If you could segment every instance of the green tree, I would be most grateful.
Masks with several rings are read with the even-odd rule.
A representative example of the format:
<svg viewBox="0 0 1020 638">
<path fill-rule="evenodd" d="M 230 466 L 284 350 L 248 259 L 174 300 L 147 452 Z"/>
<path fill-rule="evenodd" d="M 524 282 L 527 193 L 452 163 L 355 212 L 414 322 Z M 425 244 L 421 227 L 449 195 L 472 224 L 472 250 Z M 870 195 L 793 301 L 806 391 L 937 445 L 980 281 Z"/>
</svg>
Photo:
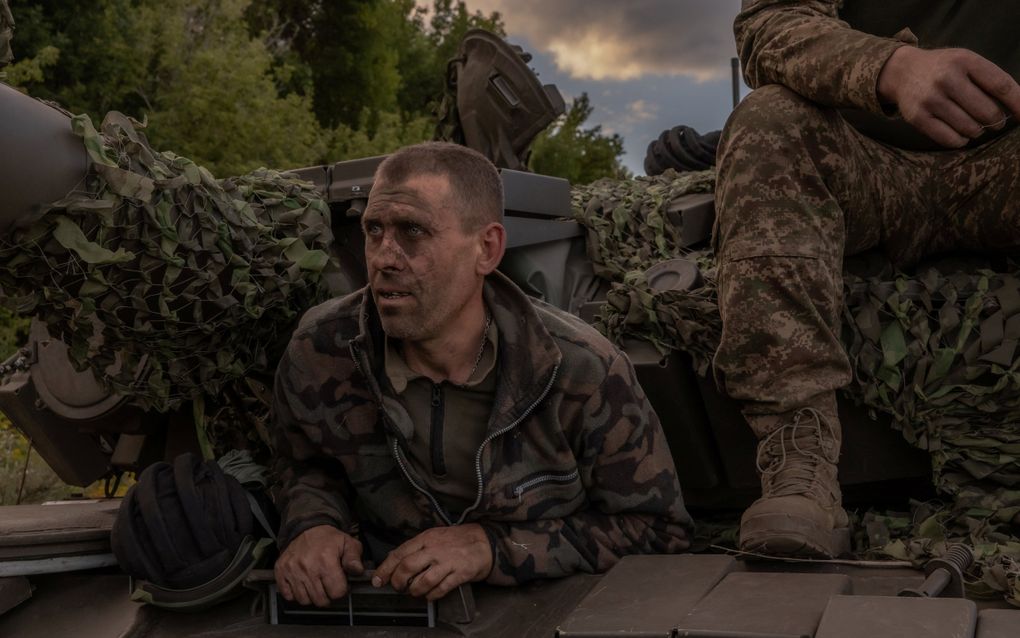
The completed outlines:
<svg viewBox="0 0 1020 638">
<path fill-rule="evenodd" d="M 623 179 L 631 177 L 630 172 L 621 163 L 623 152 L 623 138 L 617 134 L 606 135 L 599 125 L 589 128 L 582 128 L 594 109 L 586 92 L 573 100 L 567 112 L 548 129 L 537 137 L 533 144 L 529 168 L 538 173 L 562 177 L 574 184 L 585 184 L 604 177 Z"/>
<path fill-rule="evenodd" d="M 60 102 L 73 112 L 87 113 L 98 123 L 108 110 L 118 110 L 150 123 L 148 134 L 154 145 L 191 157 L 220 176 L 245 172 L 261 165 L 289 167 L 311 164 L 324 160 L 329 136 L 316 124 L 310 95 L 290 89 L 291 65 L 276 63 L 265 39 L 250 36 L 242 17 L 252 0 L 93 0 L 87 10 L 67 2 L 14 0 L 12 7 L 19 28 L 14 41 L 16 56 L 30 63 L 18 70 L 19 83 L 32 95 Z"/>
<path fill-rule="evenodd" d="M 424 123 L 443 94 L 447 63 L 453 57 L 466 30 L 480 27 L 504 34 L 501 15 L 472 12 L 463 0 L 434 0 L 427 10 L 411 0 L 89 0 L 83 6 L 59 0 L 10 0 L 18 27 L 13 46 L 19 62 L 8 69 L 10 77 L 32 95 L 60 102 L 74 112 L 86 112 L 98 123 L 108 110 L 119 110 L 149 123 L 148 134 L 154 145 L 194 158 L 221 177 L 263 166 L 286 168 L 385 152 L 423 138 Z M 586 95 L 580 96 L 565 116 L 535 142 L 531 169 L 564 176 L 579 184 L 604 176 L 623 177 L 627 174 L 620 164 L 622 139 L 583 126 L 593 110 Z"/>
<path fill-rule="evenodd" d="M 148 75 L 152 52 L 148 45 L 149 29 L 140 29 L 136 4 L 156 4 L 150 0 L 139 3 L 128 0 L 92 0 L 83 4 L 52 0 L 9 0 L 17 26 L 12 46 L 16 61 L 36 59 L 47 48 L 55 49 L 59 54 L 59 64 L 43 66 L 42 73 L 33 73 L 21 78 L 19 84 L 34 96 L 58 102 L 74 112 L 90 114 L 94 119 L 114 108 L 138 116 L 146 105 L 142 93 L 152 80 Z"/>
<path fill-rule="evenodd" d="M 421 116 L 406 118 L 395 112 L 377 114 L 377 125 L 374 133 L 370 133 L 368 127 L 363 124 L 355 128 L 341 123 L 334 132 L 329 154 L 330 161 L 338 161 L 375 156 L 390 153 L 404 146 L 427 141 L 431 138 L 434 127 L 432 118 Z M 363 115 L 367 120 L 368 112 Z"/>
<path fill-rule="evenodd" d="M 405 18 L 400 35 L 400 56 L 398 68 L 401 80 L 398 102 L 402 112 L 431 115 L 433 108 L 441 100 L 445 87 L 447 64 L 457 53 L 461 41 L 468 30 L 474 28 L 483 28 L 505 37 L 505 30 L 501 15 L 497 12 L 486 15 L 479 11 L 471 12 L 462 0 L 433 0 L 432 8 L 427 11 L 421 6 L 416 7 L 413 0 L 389 0 L 395 5 L 401 6 Z"/>
<path fill-rule="evenodd" d="M 308 80 L 313 88 L 315 112 L 321 125 L 330 128 L 342 125 L 374 137 L 381 121 L 393 122 L 392 114 L 398 114 L 403 127 L 419 116 L 429 116 L 443 94 L 447 61 L 454 56 L 465 31 L 476 26 L 504 35 L 503 26 L 499 13 L 471 12 L 463 1 L 435 0 L 429 10 L 412 0 L 270 0 L 250 6 L 247 14 L 251 32 L 264 34 L 278 62 L 301 66 L 304 73 L 294 76 L 295 80 Z"/>
<path fill-rule="evenodd" d="M 253 30 L 271 33 L 279 60 L 299 60 L 306 68 L 314 94 L 314 110 L 319 122 L 329 129 L 341 123 L 358 123 L 365 108 L 373 113 L 396 110 L 396 95 L 400 80 L 397 68 L 399 46 L 396 41 L 402 17 L 391 10 L 394 2 L 387 0 L 270 0 L 252 6 L 247 15 Z"/>
<path fill-rule="evenodd" d="M 149 102 L 150 138 L 154 146 L 172 149 L 179 154 L 191 157 L 220 176 L 243 173 L 259 166 L 286 168 L 319 163 L 325 159 L 327 137 L 315 119 L 311 97 L 294 92 L 284 95 L 279 93 L 272 57 L 263 40 L 250 37 L 242 19 L 250 0 L 210 0 L 196 8 L 194 2 L 173 0 L 143 10 L 140 20 L 147 24 L 160 24 L 158 32 L 152 34 L 153 46 L 161 53 L 153 63 L 162 82 Z M 289 67 L 276 67 L 276 73 L 286 73 Z M 167 16 L 166 7 L 177 9 Z"/>
</svg>

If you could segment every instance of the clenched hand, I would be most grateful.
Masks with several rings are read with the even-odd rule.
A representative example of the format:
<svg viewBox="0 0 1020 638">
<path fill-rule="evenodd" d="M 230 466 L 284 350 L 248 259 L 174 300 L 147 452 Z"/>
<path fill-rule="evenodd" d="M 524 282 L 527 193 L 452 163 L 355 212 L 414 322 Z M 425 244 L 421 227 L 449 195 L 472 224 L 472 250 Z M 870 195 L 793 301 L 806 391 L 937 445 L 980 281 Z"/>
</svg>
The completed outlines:
<svg viewBox="0 0 1020 638">
<path fill-rule="evenodd" d="M 274 569 L 277 586 L 284 598 L 290 601 L 295 600 L 303 605 L 314 604 L 321 607 L 327 606 L 331 599 L 338 599 L 346 595 L 348 588 L 346 573 L 361 574 L 364 570 L 361 558 L 363 549 L 359 541 L 341 530 L 328 525 L 320 525 L 304 531 L 291 542 L 277 561 Z"/>
<path fill-rule="evenodd" d="M 479 524 L 467 524 L 450 527 L 440 527 L 428 529 L 393 550 L 376 570 L 372 582 L 374 586 L 380 587 L 388 583 L 398 591 L 407 591 L 410 595 L 435 600 L 441 598 L 459 585 L 484 579 L 491 571 L 493 560 L 491 548 L 486 533 Z"/>
<path fill-rule="evenodd" d="M 949 148 L 960 148 L 989 128 L 1000 129 L 1009 116 L 1020 116 L 1020 85 L 1004 70 L 976 53 L 963 49 L 924 50 L 911 46 L 902 46 L 895 51 L 884 66 L 878 80 L 878 95 L 883 102 L 895 104 L 904 120 L 938 143 Z"/>
</svg>

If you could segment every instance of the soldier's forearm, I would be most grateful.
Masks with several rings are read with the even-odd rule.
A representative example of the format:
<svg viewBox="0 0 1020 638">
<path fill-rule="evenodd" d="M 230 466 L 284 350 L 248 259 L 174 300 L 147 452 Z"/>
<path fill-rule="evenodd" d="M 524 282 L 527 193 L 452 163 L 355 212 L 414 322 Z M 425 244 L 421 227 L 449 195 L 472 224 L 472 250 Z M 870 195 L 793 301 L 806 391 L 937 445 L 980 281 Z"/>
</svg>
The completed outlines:
<svg viewBox="0 0 1020 638">
<path fill-rule="evenodd" d="M 685 523 L 666 514 L 625 513 L 611 514 L 590 510 L 567 517 L 515 523 L 482 522 L 493 548 L 493 568 L 486 582 L 501 585 L 514 585 L 540 578 L 555 578 L 577 573 L 598 573 L 610 569 L 623 555 L 647 553 L 676 553 L 686 550 L 690 545 Z"/>
<path fill-rule="evenodd" d="M 734 25 L 737 47 L 744 69 L 745 81 L 753 88 L 769 84 L 781 84 L 817 103 L 833 107 L 862 109 L 877 113 L 883 112 L 876 90 L 879 73 L 890 55 L 905 43 L 894 39 L 882 38 L 857 31 L 838 18 L 838 2 L 834 0 L 745 0 Z"/>
<path fill-rule="evenodd" d="M 275 493 L 275 501 L 281 520 L 278 544 L 282 549 L 302 532 L 317 525 L 330 525 L 351 534 L 355 534 L 356 521 L 346 495 L 349 491 L 328 461 L 312 459 L 299 460 L 286 456 L 284 450 L 279 449 L 274 470 L 279 482 L 279 488 Z"/>
</svg>

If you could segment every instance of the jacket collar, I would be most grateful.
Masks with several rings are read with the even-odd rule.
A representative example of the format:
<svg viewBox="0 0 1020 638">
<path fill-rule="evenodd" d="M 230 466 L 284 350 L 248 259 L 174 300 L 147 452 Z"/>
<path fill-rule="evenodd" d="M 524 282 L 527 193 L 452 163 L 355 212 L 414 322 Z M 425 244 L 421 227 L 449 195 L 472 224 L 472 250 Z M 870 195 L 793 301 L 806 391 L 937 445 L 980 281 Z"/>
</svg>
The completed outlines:
<svg viewBox="0 0 1020 638">
<path fill-rule="evenodd" d="M 497 384 L 492 415 L 488 427 L 489 431 L 496 431 L 518 419 L 541 398 L 562 358 L 561 352 L 542 321 L 534 303 L 506 276 L 497 271 L 487 276 L 482 293 L 500 333 L 499 342 Z M 378 383 L 383 374 L 383 345 L 385 336 L 370 291 L 367 286 L 362 290 L 361 307 L 359 314 L 359 333 L 353 340 L 364 354 L 365 360 L 371 371 L 368 382 L 376 387 L 372 389 L 381 397 L 384 384 Z"/>
</svg>

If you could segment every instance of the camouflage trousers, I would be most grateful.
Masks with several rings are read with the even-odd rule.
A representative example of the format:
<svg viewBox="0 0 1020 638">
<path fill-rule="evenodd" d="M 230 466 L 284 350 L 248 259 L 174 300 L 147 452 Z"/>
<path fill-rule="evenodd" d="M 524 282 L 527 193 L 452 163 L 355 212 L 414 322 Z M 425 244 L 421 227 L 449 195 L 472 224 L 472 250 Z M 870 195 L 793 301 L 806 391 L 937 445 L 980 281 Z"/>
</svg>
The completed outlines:
<svg viewBox="0 0 1020 638">
<path fill-rule="evenodd" d="M 719 302 L 724 328 L 713 366 L 721 390 L 743 403 L 744 413 L 759 437 L 769 432 L 779 414 L 803 407 L 815 407 L 833 415 L 835 391 L 851 381 L 851 366 L 839 340 L 843 257 L 880 246 L 897 266 L 907 266 L 926 256 L 951 250 L 1008 251 L 1020 247 L 1020 127 L 974 149 L 926 153 L 906 151 L 881 144 L 859 133 L 834 109 L 820 107 L 785 88 L 772 85 L 753 91 L 730 116 L 720 145 L 718 165 L 716 250 L 719 260 Z"/>
</svg>

